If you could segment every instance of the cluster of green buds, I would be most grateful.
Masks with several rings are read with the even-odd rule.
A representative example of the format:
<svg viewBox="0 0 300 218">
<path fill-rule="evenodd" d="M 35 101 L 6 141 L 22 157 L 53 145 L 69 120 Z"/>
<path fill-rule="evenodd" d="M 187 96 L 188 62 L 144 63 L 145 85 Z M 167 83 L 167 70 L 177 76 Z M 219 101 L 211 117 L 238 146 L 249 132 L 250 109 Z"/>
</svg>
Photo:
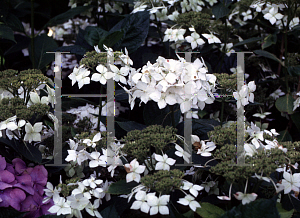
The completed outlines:
<svg viewBox="0 0 300 218">
<path fill-rule="evenodd" d="M 178 169 L 174 169 L 169 171 L 167 170 L 160 170 L 156 172 L 152 175 L 149 174 L 145 176 L 141 179 L 141 183 L 148 188 L 152 190 L 154 190 L 160 193 L 167 194 L 171 192 L 171 191 L 175 189 L 179 189 L 182 185 L 182 178 L 184 177 L 184 173 Z"/>
<path fill-rule="evenodd" d="M 91 52 L 87 52 L 81 60 L 80 63 L 80 65 L 84 65 L 86 67 L 90 69 L 95 69 L 99 64 L 106 65 L 107 61 L 107 53 L 105 52 L 98 53 L 95 51 L 89 51 Z M 123 54 L 122 52 L 113 52 L 114 54 L 114 60 L 116 61 L 120 60 L 119 56 Z"/>
<path fill-rule="evenodd" d="M 220 89 L 224 89 L 224 90 L 232 92 L 232 91 L 236 90 L 237 81 L 236 78 L 236 74 L 230 74 L 223 73 L 219 74 L 214 74 L 217 78 L 218 86 Z"/>
<path fill-rule="evenodd" d="M 32 118 L 35 114 L 36 115 L 36 119 L 40 116 L 44 116 L 50 109 L 49 105 L 39 103 L 37 104 L 32 105 L 28 107 L 24 104 L 24 100 L 18 97 L 13 97 L 15 98 L 4 98 L 0 103 L 0 114 L 1 114 L 0 118 L 4 120 L 14 116 L 15 115 L 20 119 L 28 120 Z"/>
<path fill-rule="evenodd" d="M 182 26 L 184 28 L 188 28 L 192 26 L 194 26 L 196 32 L 199 34 L 207 32 L 211 24 L 210 20 L 211 16 L 210 14 L 204 12 L 204 11 L 200 13 L 194 11 L 190 11 L 190 12 L 179 14 L 179 15 L 176 21 L 178 25 Z"/>
<path fill-rule="evenodd" d="M 151 149 L 152 147 L 155 151 L 157 153 L 164 150 L 166 145 L 176 141 L 176 130 L 172 127 L 167 126 L 163 127 L 159 125 L 152 125 L 142 130 L 135 130 L 128 132 L 126 136 L 122 140 L 125 144 L 121 151 L 135 158 L 140 162 L 144 162 L 147 158 L 147 157 L 151 156 Z"/>
<path fill-rule="evenodd" d="M 235 144 L 237 136 L 236 125 L 235 123 L 231 123 L 228 127 L 215 126 L 213 131 L 208 132 L 208 136 L 210 139 L 210 140 L 214 142 L 218 148 L 220 148 L 226 144 Z"/>
<path fill-rule="evenodd" d="M 65 183 L 61 183 L 57 185 L 57 188 L 61 188 L 61 192 L 60 192 L 64 197 L 68 197 L 73 190 L 79 187 L 77 186 L 79 185 L 75 184 L 75 183 L 81 180 L 79 179 L 81 178 L 76 177 L 72 178 L 68 180 L 67 179 Z"/>
<path fill-rule="evenodd" d="M 0 88 L 10 92 L 15 98 L 19 95 L 18 90 L 21 86 L 23 88 L 24 100 L 27 103 L 29 99 L 29 93 L 40 85 L 46 83 L 49 79 L 45 76 L 43 74 L 40 70 L 35 69 L 31 69 L 25 70 L 18 72 L 17 70 L 9 69 L 8 70 L 0 71 Z"/>
</svg>

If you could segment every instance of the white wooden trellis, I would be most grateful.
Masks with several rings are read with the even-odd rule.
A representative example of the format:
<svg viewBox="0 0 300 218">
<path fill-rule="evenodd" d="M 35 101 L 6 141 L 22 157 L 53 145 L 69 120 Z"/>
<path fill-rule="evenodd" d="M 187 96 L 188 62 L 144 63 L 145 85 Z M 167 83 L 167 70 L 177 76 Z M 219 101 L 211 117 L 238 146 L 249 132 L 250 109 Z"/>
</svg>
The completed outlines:
<svg viewBox="0 0 300 218">
<path fill-rule="evenodd" d="M 107 80 L 107 93 L 105 94 L 61 94 L 62 83 L 61 76 L 61 53 L 71 53 L 69 52 L 46 52 L 49 53 L 55 53 L 55 76 L 54 80 L 55 88 L 55 96 L 56 102 L 54 110 L 54 114 L 58 121 L 57 129 L 55 129 L 54 138 L 54 149 L 53 153 L 54 157 L 54 164 L 47 164 L 47 166 L 65 166 L 67 165 L 62 163 L 62 116 L 61 101 L 61 97 L 65 96 L 70 97 L 107 97 L 107 104 L 112 102 L 114 106 L 115 98 L 115 89 L 114 80 L 112 79 Z M 107 114 L 107 145 L 110 145 L 114 140 L 115 135 L 114 120 L 114 113 L 112 114 Z M 114 64 L 114 56 L 107 55 L 107 68 L 110 72 L 110 64 Z"/>
</svg>

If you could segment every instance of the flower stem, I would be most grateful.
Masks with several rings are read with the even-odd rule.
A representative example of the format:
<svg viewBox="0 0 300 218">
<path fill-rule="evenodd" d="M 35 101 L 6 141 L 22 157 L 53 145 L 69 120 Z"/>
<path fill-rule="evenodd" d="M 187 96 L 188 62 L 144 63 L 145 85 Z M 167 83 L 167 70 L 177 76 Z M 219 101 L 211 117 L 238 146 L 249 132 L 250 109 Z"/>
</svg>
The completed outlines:
<svg viewBox="0 0 300 218">
<path fill-rule="evenodd" d="M 172 126 L 175 128 L 176 127 L 175 122 L 174 106 L 175 105 L 169 105 L 169 106 L 171 113 Z"/>
</svg>

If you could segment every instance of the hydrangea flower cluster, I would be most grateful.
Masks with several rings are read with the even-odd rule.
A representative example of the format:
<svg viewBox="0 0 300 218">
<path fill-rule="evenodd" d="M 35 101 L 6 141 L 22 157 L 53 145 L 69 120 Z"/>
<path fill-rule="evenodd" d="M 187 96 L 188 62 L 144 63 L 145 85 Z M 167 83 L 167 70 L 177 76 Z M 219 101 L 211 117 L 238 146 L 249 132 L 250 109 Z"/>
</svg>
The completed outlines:
<svg viewBox="0 0 300 218">
<path fill-rule="evenodd" d="M 146 104 L 150 100 L 156 101 L 160 109 L 164 108 L 168 105 L 173 105 L 179 102 L 181 111 L 183 114 L 193 108 L 204 108 L 205 104 L 209 104 L 213 103 L 214 99 L 213 93 L 215 85 L 216 77 L 212 74 L 208 74 L 208 70 L 203 60 L 197 59 L 192 63 L 185 62 L 184 59 L 176 60 L 159 57 L 154 64 L 148 63 L 140 70 L 132 72 L 129 76 L 128 83 L 131 87 L 130 91 L 123 87 L 130 96 L 131 109 L 134 105 L 134 99 L 139 98 Z"/>
<path fill-rule="evenodd" d="M 82 181 L 73 182 L 66 185 L 72 187 L 71 195 L 63 197 L 61 195 L 62 190 L 61 187 L 53 189 L 53 185 L 48 182 L 45 191 L 48 199 L 53 199 L 53 206 L 49 208 L 49 212 L 59 215 L 66 215 L 70 218 L 75 216 L 76 217 L 82 217 L 82 209 L 92 216 L 102 218 L 101 214 L 97 210 L 100 204 L 102 204 L 102 199 L 105 198 L 107 202 L 111 199 L 110 194 L 106 193 L 110 183 L 106 179 L 106 183 L 102 181 L 104 180 L 96 179 L 96 172 L 92 173 L 89 178 Z"/>
<path fill-rule="evenodd" d="M 44 193 L 44 189 L 47 183 L 48 173 L 44 166 L 40 165 L 33 167 L 27 167 L 24 161 L 18 158 L 13 159 L 11 164 L 7 163 L 4 157 L 0 156 L 0 207 L 8 207 L 10 206 L 15 209 L 22 212 L 27 212 L 24 217 L 32 218 L 41 217 L 39 216 L 50 214 L 48 210 L 53 204 L 53 202 L 50 198 L 46 201 L 42 201 L 45 197 Z"/>
</svg>

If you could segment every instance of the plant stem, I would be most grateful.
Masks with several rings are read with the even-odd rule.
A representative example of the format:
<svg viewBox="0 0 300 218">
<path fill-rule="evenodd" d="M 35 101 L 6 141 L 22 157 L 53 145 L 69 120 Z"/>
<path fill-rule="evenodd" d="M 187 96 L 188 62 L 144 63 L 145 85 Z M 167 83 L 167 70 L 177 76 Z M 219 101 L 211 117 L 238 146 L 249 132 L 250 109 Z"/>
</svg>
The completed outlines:
<svg viewBox="0 0 300 218">
<path fill-rule="evenodd" d="M 31 40 L 31 51 L 32 65 L 33 70 L 35 67 L 35 61 L 34 56 L 35 58 L 34 51 L 34 0 L 31 0 L 31 38 L 30 36 Z"/>
<path fill-rule="evenodd" d="M 171 114 L 172 126 L 175 128 L 176 127 L 175 122 L 174 106 L 175 105 L 169 105 L 170 111 L 171 109 Z"/>
</svg>

